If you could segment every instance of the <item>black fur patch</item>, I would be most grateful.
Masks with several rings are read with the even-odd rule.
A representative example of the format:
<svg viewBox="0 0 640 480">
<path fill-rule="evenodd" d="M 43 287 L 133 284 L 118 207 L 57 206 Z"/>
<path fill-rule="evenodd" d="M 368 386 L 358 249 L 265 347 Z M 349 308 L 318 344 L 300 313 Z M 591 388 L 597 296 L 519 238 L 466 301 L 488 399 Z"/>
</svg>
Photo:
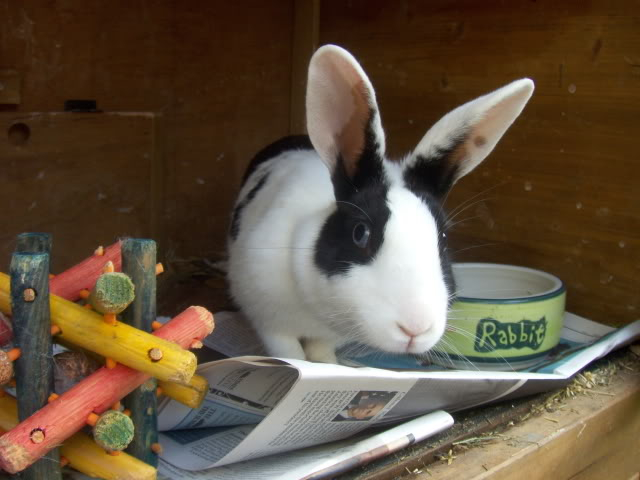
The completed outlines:
<svg viewBox="0 0 640 480">
<path fill-rule="evenodd" d="M 439 254 L 442 273 L 444 282 L 448 292 L 454 293 L 456 290 L 456 286 L 452 271 L 451 262 L 446 234 L 446 228 L 447 218 L 445 213 L 439 200 L 432 196 L 427 194 L 420 197 L 429 209 L 435 220 L 437 225 Z M 449 299 L 449 305 L 450 307 L 455 298 L 452 295 Z"/>
<path fill-rule="evenodd" d="M 244 209 L 255 197 L 258 192 L 265 184 L 269 176 L 267 171 L 259 180 L 256 184 L 238 204 L 234 210 L 232 215 L 232 219 L 230 229 L 230 235 L 233 240 L 237 239 L 239 232 L 241 215 Z"/>
<path fill-rule="evenodd" d="M 295 135 L 282 138 L 265 147 L 254 156 L 244 174 L 241 186 L 243 186 L 251 175 L 256 172 L 257 167 L 284 152 L 292 150 L 314 150 L 308 135 Z M 239 233 L 241 215 L 244 209 L 253 199 L 266 182 L 268 177 L 268 172 L 267 172 L 237 205 L 233 212 L 229 233 L 232 240 L 236 239 Z"/>
<path fill-rule="evenodd" d="M 422 200 L 435 219 L 439 236 L 438 243 L 441 267 L 444 281 L 448 291 L 452 293 L 456 291 L 456 286 L 452 271 L 450 255 L 448 249 L 446 234 L 446 227 L 447 219 L 446 214 L 441 203 L 453 184 L 453 180 L 458 167 L 450 158 L 454 151 L 465 138 L 460 136 L 446 149 L 439 148 L 433 157 L 429 158 L 418 156 L 414 165 L 406 169 L 403 176 L 406 187 Z M 453 295 L 449 300 L 449 306 L 454 300 Z"/>
<path fill-rule="evenodd" d="M 387 204 L 388 182 L 384 173 L 383 160 L 378 153 L 379 145 L 374 133 L 373 124 L 376 112 L 372 111 L 366 126 L 364 146 L 351 176 L 349 175 L 342 156 L 338 157 L 335 170 L 332 174 L 332 180 L 337 206 L 336 211 L 328 217 L 316 242 L 315 251 L 315 262 L 318 268 L 328 276 L 347 273 L 353 265 L 364 265 L 372 262 L 384 240 L 384 231 L 390 215 L 390 210 Z M 361 221 L 370 227 L 370 238 L 366 248 L 360 248 L 353 242 L 353 229 Z"/>
<path fill-rule="evenodd" d="M 419 155 L 414 165 L 405 170 L 404 175 L 405 183 L 410 190 L 414 192 L 426 191 L 440 198 L 444 198 L 446 194 L 452 186 L 454 177 L 457 170 L 457 165 L 452 165 L 441 159 L 431 160 Z"/>
<path fill-rule="evenodd" d="M 267 146 L 257 153 L 251 161 L 245 172 L 242 182 L 242 186 L 251 175 L 252 175 L 259 165 L 273 158 L 286 151 L 293 150 L 313 150 L 313 146 L 308 136 L 304 135 L 293 135 L 282 138 Z"/>
<path fill-rule="evenodd" d="M 388 184 L 383 181 L 367 185 L 346 199 L 337 201 L 337 210 L 329 216 L 321 230 L 315 246 L 315 265 L 328 276 L 347 273 L 353 265 L 365 265 L 372 262 L 384 241 L 384 231 L 390 215 L 390 210 L 387 204 Z M 353 240 L 353 230 L 360 221 L 366 224 L 370 227 L 370 238 L 367 248 L 363 249 L 356 246 Z"/>
<path fill-rule="evenodd" d="M 456 174 L 459 168 L 455 158 L 456 151 L 467 138 L 466 128 L 454 137 L 453 137 L 446 148 L 440 147 L 436 147 L 434 153 L 428 157 L 417 154 L 413 166 L 404 170 L 404 179 L 405 183 L 410 190 L 414 192 L 419 192 L 426 191 L 440 199 L 443 199 L 452 186 Z"/>
<path fill-rule="evenodd" d="M 334 192 L 337 200 L 346 200 L 362 189 L 371 184 L 382 184 L 386 183 L 383 165 L 383 160 L 378 153 L 379 145 L 375 136 L 373 126 L 373 121 L 377 111 L 372 111 L 366 126 L 364 148 L 359 158 L 354 172 L 351 178 L 347 173 L 347 169 L 345 165 L 344 160 L 341 156 L 338 157 L 336 167 L 332 175 L 332 182 L 334 186 Z"/>
</svg>

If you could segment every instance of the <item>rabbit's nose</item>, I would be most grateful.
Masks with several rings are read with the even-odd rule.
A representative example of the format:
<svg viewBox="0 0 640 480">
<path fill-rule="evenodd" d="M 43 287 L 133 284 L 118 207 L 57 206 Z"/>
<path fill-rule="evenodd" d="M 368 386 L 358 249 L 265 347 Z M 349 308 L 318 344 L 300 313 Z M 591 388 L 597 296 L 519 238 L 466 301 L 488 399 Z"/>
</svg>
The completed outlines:
<svg viewBox="0 0 640 480">
<path fill-rule="evenodd" d="M 405 325 L 398 323 L 397 324 L 400 330 L 406 335 L 411 338 L 413 338 L 423 334 L 430 330 L 431 326 L 426 327 L 422 326 L 412 325 Z"/>
</svg>

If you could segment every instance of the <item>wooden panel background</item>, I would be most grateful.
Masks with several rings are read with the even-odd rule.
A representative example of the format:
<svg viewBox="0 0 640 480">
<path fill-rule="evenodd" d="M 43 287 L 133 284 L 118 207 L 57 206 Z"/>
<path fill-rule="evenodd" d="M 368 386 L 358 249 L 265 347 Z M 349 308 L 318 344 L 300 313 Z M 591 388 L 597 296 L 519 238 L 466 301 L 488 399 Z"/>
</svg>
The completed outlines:
<svg viewBox="0 0 640 480">
<path fill-rule="evenodd" d="M 0 108 L 8 115 L 59 111 L 67 98 L 93 98 L 107 112 L 152 112 L 152 146 L 142 127 L 124 131 L 117 121 L 102 126 L 101 138 L 123 143 L 109 152 L 68 135 L 53 138 L 46 147 L 24 144 L 20 163 L 25 172 L 38 167 L 38 151 L 58 158 L 56 192 L 91 211 L 101 205 L 92 189 L 76 189 L 69 180 L 77 177 L 74 153 L 82 144 L 89 162 L 101 162 L 95 181 L 110 178 L 124 190 L 146 196 L 140 209 L 150 215 L 128 225 L 113 219 L 109 236 L 140 231 L 154 233 L 163 260 L 171 262 L 223 255 L 229 213 L 243 170 L 253 153 L 267 142 L 301 127 L 304 66 L 315 42 L 343 44 L 360 59 L 376 85 L 391 155 L 406 153 L 441 115 L 467 100 L 522 76 L 531 76 L 538 86 L 533 100 L 487 162 L 457 186 L 448 201 L 448 208 L 465 207 L 449 235 L 458 260 L 515 263 L 552 271 L 568 283 L 570 310 L 616 326 L 637 319 L 640 306 L 640 195 L 636 186 L 640 170 L 635 147 L 640 107 L 640 6 L 639 0 L 501 1 L 315 0 L 167 2 L 113 0 L 109 2 L 0 0 L 0 72 L 10 72 L 12 94 Z M 43 228 L 51 224 L 51 207 L 62 216 L 61 204 L 33 178 L 20 184 L 23 198 L 50 199 L 49 210 L 33 207 L 28 217 Z M 105 231 L 70 222 L 57 224 L 76 240 L 64 247 L 84 250 L 68 254 L 69 259 L 86 255 L 84 244 L 109 243 Z M 131 146 L 151 152 L 149 177 L 126 178 L 121 159 L 132 153 Z M 18 228 L 20 214 L 5 209 L 6 226 Z M 2 249 L 16 232 L 9 227 L 1 237 Z M 1 166 L 18 153 L 1 149 Z"/>
<path fill-rule="evenodd" d="M 293 31 L 293 1 L 264 2 L 260 0 L 189 2 L 155 2 L 144 0 L 118 0 L 98 2 L 67 0 L 63 2 L 0 0 L 0 69 L 12 69 L 22 77 L 21 102 L 18 106 L 2 106 L 4 110 L 23 112 L 60 111 L 66 99 L 82 98 L 97 99 L 99 108 L 106 111 L 155 112 L 159 117 L 161 133 L 153 160 L 163 179 L 157 201 L 162 230 L 158 235 L 159 252 L 165 260 L 179 261 L 186 258 L 216 255 L 223 251 L 230 209 L 245 165 L 262 145 L 286 133 L 289 127 L 292 37 Z M 128 176 L 115 160 L 102 163 L 102 174 Z M 75 197 L 89 209 L 96 205 L 93 192 Z M 73 149 L 73 145 L 57 143 L 60 150 Z M 58 188 L 72 192 L 74 187 L 63 183 Z M 68 226 L 75 234 L 81 233 L 80 227 Z M 38 184 L 32 183 L 25 188 L 38 189 Z M 110 133 L 116 139 L 120 132 L 114 131 Z M 144 184 L 131 187 L 145 189 Z"/>
<path fill-rule="evenodd" d="M 544 269 L 561 277 L 568 285 L 568 310 L 617 326 L 640 317 L 640 198 L 637 141 L 640 128 L 640 1 L 569 1 L 416 1 L 324 0 L 320 17 L 320 43 L 339 43 L 352 51 L 362 62 L 376 89 L 391 155 L 407 153 L 438 118 L 461 103 L 525 75 L 536 80 L 536 93 L 523 113 L 485 163 L 456 186 L 447 201 L 448 210 L 461 209 L 449 237 L 457 260 L 511 263 Z"/>
<path fill-rule="evenodd" d="M 0 202 L 3 212 L 3 225 L 0 234 L 0 271 L 7 272 L 16 234 L 27 231 L 50 232 L 53 236 L 52 272 L 57 272 L 90 255 L 101 241 L 114 239 L 121 235 L 140 236 L 151 236 L 154 214 L 149 198 L 153 190 L 153 176 L 152 165 L 154 137 L 154 116 L 150 114 L 100 114 L 46 113 L 25 115 L 0 113 L 0 131 L 7 132 L 14 126 L 13 135 L 0 137 L 0 156 L 2 164 L 0 171 Z M 18 138 L 15 125 L 22 126 L 24 133 Z"/>
</svg>

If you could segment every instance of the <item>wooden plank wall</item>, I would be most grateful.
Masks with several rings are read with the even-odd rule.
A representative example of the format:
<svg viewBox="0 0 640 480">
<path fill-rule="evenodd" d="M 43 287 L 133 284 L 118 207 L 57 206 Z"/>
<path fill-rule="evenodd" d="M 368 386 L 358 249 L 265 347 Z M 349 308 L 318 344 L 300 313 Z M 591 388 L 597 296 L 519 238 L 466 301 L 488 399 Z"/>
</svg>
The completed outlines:
<svg viewBox="0 0 640 480">
<path fill-rule="evenodd" d="M 12 253 L 16 234 L 24 231 L 49 232 L 53 237 L 52 272 L 59 272 L 76 262 L 92 254 L 100 242 L 107 243 L 121 235 L 144 236 L 153 231 L 153 220 L 156 216 L 149 198 L 153 196 L 155 179 L 152 166 L 155 123 L 155 116 L 151 114 L 83 114 L 58 112 L 28 114 L 0 113 L 0 132 L 11 132 L 0 140 L 1 181 L 0 198 L 3 213 L 0 234 L 0 271 L 5 271 Z"/>
<path fill-rule="evenodd" d="M 107 176 L 116 184 L 121 177 L 125 196 L 134 188 L 145 196 L 161 223 L 159 252 L 165 260 L 215 255 L 223 251 L 229 214 L 244 166 L 259 147 L 289 131 L 292 38 L 294 9 L 292 1 L 265 2 L 258 0 L 191 2 L 151 2 L 144 0 L 116 0 L 105 2 L 69 0 L 62 2 L 0 0 L 0 71 L 7 73 L 0 78 L 21 78 L 19 105 L 0 105 L 0 110 L 10 113 L 61 111 L 65 99 L 83 98 L 96 99 L 100 109 L 110 112 L 153 112 L 160 125 L 151 161 L 163 180 L 151 198 L 146 177 L 135 183 L 123 169 L 117 151 L 112 153 L 113 162 L 102 156 L 100 168 L 93 172 L 97 181 Z M 97 192 L 86 186 L 78 190 L 71 180 L 78 165 L 62 162 L 55 165 L 59 179 L 56 192 L 88 211 L 98 207 Z M 53 147 L 64 158 L 82 140 L 66 135 Z M 90 235 L 87 244 L 106 243 L 113 238 L 99 239 L 70 220 L 64 227 L 75 235 Z M 18 154 L 18 148 L 7 141 L 6 129 L 0 133 L 0 158 Z M 134 228 L 122 228 L 120 234 L 153 234 L 147 221 Z M 54 258 L 81 258 L 91 252 L 54 252 Z M 120 130 L 103 130 L 95 135 L 118 140 Z M 52 212 L 35 207 L 31 217 L 46 219 Z M 7 245 L 16 232 L 4 230 L 0 242 Z M 38 182 L 23 184 L 29 194 L 38 190 Z M 65 208 L 76 208 L 56 199 L 60 216 Z M 32 150 L 29 142 L 21 147 L 22 154 Z M 0 180 L 6 180 L 6 170 L 0 170 Z"/>
<path fill-rule="evenodd" d="M 525 75 L 536 80 L 536 91 L 531 102 L 486 163 L 458 184 L 447 201 L 450 210 L 467 203 L 449 237 L 459 261 L 487 261 L 518 264 L 547 270 L 560 276 L 568 286 L 568 310 L 616 326 L 640 318 L 640 191 L 638 184 L 640 169 L 637 145 L 640 123 L 640 2 L 634 1 L 456 1 L 323 0 L 320 15 L 320 43 L 340 43 L 360 58 L 376 89 L 391 155 L 409 152 L 432 123 L 455 106 Z"/>
<path fill-rule="evenodd" d="M 570 310 L 616 326 L 637 319 L 640 311 L 640 194 L 636 186 L 640 169 L 635 147 L 640 107 L 640 3 L 636 0 L 503 1 L 313 0 L 175 2 L 66 0 L 62 2 L 0 0 L 0 76 L 10 87 L 0 108 L 6 116 L 59 111 L 67 98 L 93 98 L 105 112 L 152 112 L 152 138 L 142 136 L 149 126 L 124 132 L 121 121 L 86 132 L 94 143 L 64 134 L 39 151 L 30 142 L 18 148 L 0 133 L 0 157 L 34 161 L 46 149 L 57 175 L 55 213 L 61 216 L 78 206 L 104 214 L 93 188 L 76 189 L 67 179 L 77 178 L 77 165 L 62 160 L 82 143 L 88 162 L 100 161 L 96 181 L 109 177 L 126 196 L 134 190 L 145 197 L 138 213 L 121 225 L 117 220 L 109 233 L 154 235 L 165 262 L 223 254 L 229 213 L 244 167 L 258 147 L 301 126 L 304 67 L 313 43 L 339 43 L 359 57 L 376 85 L 391 155 L 406 153 L 441 115 L 467 100 L 522 76 L 531 76 L 538 86 L 533 100 L 487 162 L 457 186 L 447 202 L 450 209 L 470 201 L 450 235 L 457 260 L 515 263 L 545 269 L 562 277 L 568 285 Z M 88 254 L 86 245 L 109 242 L 70 217 L 63 226 L 76 241 L 64 244 L 70 260 Z M 26 197 L 54 198 L 34 178 L 20 186 Z M 46 229 L 52 211 L 35 206 L 28 216 Z M 99 144 L 120 138 L 134 148 L 100 152 Z M 136 158 L 133 170 L 151 173 L 130 178 L 122 172 L 123 158 Z M 15 232 L 9 228 L 0 235 L 2 256 Z M 150 151 L 149 164 L 128 154 Z M 13 226 L 19 213 L 4 211 Z M 8 170 L 0 168 L 0 180 L 7 181 Z"/>
</svg>

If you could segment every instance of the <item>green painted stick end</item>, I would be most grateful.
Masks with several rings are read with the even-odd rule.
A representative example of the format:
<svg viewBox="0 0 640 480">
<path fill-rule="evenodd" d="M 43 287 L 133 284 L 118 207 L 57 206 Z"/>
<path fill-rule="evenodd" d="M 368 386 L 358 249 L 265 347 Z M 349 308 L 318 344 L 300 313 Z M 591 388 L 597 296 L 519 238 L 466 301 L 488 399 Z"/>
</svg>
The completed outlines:
<svg viewBox="0 0 640 480">
<path fill-rule="evenodd" d="M 125 449 L 133 439 L 134 435 L 134 425 L 131 419 L 122 412 L 114 410 L 109 410 L 101 415 L 93 428 L 93 437 L 97 444 L 102 448 L 109 451 L 120 451 Z"/>
<path fill-rule="evenodd" d="M 117 272 L 103 273 L 98 279 L 89 297 L 89 301 L 96 311 L 103 313 L 118 314 L 125 310 L 134 299 L 135 295 L 135 288 L 133 283 L 129 277 L 125 274 Z"/>
</svg>

